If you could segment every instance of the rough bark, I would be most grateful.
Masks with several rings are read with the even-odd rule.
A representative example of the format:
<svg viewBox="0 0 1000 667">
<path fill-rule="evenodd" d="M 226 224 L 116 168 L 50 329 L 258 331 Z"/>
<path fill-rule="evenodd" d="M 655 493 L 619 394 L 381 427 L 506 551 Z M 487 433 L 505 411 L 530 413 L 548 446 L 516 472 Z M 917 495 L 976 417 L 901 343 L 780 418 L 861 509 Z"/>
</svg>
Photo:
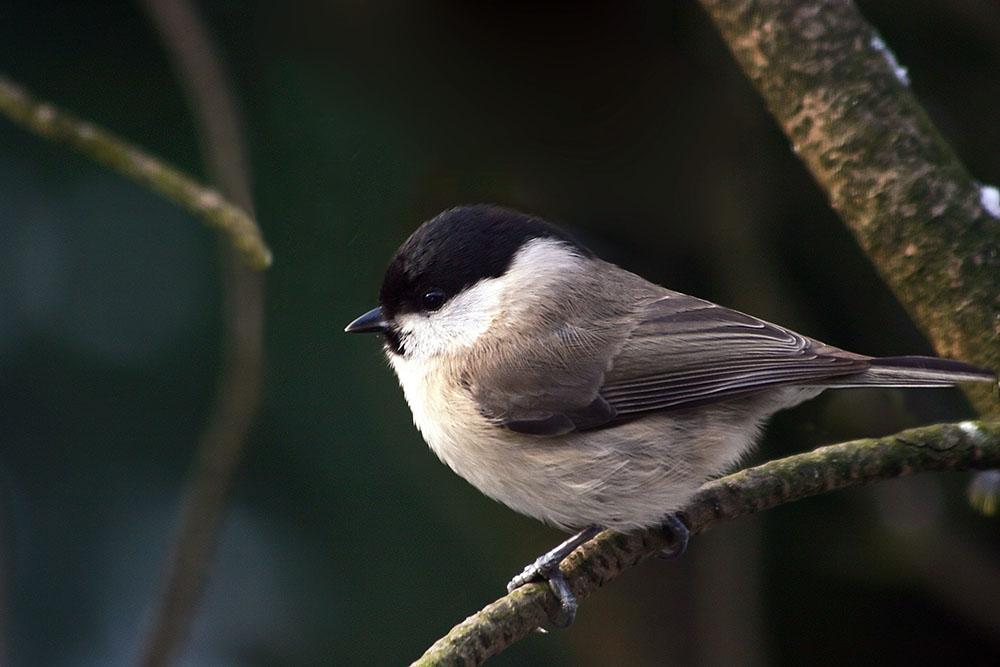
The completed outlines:
<svg viewBox="0 0 1000 667">
<path fill-rule="evenodd" d="M 851 0 L 811 0 L 805 3 L 782 0 L 700 0 L 749 79 L 753 82 L 796 151 L 891 288 L 932 341 L 941 356 L 963 360 L 996 370 L 1000 367 L 1000 214 L 993 204 L 997 191 L 975 181 L 933 124 L 909 87 L 906 72 Z M 1000 419 L 1000 406 L 994 386 L 968 386 L 967 392 L 981 415 Z"/>
</svg>

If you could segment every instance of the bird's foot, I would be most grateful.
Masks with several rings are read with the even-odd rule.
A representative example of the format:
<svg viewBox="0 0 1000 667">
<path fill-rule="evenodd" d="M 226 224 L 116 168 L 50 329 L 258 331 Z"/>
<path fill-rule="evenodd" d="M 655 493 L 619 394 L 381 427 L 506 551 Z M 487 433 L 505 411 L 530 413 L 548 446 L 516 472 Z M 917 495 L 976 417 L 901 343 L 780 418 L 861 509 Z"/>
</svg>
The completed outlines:
<svg viewBox="0 0 1000 667">
<path fill-rule="evenodd" d="M 665 559 L 670 559 L 678 557 L 684 553 L 687 547 L 690 533 L 688 528 L 675 513 L 671 513 L 666 515 L 663 521 L 663 527 L 670 535 L 671 541 L 670 545 L 665 548 L 660 552 L 659 557 Z"/>
<path fill-rule="evenodd" d="M 553 623 L 558 627 L 569 627 L 573 622 L 579 604 L 571 591 L 559 567 L 562 561 L 575 549 L 595 536 L 601 530 L 596 526 L 592 526 L 581 531 L 537 559 L 511 580 L 506 587 L 509 593 L 526 584 L 536 581 L 547 581 L 550 588 L 559 601 L 561 613 Z"/>
</svg>

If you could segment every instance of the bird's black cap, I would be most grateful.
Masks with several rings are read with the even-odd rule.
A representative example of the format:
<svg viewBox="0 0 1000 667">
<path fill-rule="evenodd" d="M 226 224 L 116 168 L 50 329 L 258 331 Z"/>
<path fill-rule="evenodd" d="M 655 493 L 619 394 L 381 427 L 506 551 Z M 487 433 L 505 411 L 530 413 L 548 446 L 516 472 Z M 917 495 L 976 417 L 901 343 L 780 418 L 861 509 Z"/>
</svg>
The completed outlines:
<svg viewBox="0 0 1000 667">
<path fill-rule="evenodd" d="M 420 311 L 422 297 L 430 290 L 441 290 L 446 300 L 482 279 L 501 276 L 509 267 L 515 254 L 529 240 L 535 238 L 552 238 L 565 243 L 582 256 L 591 257 L 592 253 L 564 231 L 536 217 L 498 206 L 481 204 L 453 208 L 426 222 L 412 234 L 396 253 L 387 268 L 380 292 L 379 300 L 385 317 L 390 318 L 398 313 Z"/>
</svg>

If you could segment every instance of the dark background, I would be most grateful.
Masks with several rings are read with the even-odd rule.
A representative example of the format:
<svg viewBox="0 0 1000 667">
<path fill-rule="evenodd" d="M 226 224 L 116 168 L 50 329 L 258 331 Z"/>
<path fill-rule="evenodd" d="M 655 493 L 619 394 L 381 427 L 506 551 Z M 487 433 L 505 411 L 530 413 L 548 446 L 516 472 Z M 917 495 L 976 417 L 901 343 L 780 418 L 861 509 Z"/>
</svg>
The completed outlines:
<svg viewBox="0 0 1000 667">
<path fill-rule="evenodd" d="M 519 207 L 564 224 L 604 256 L 665 285 L 756 314 L 861 353 L 893 355 L 931 351 L 837 219 L 694 2 L 488 3 L 282 0 L 201 3 L 244 114 L 258 217 L 276 258 L 267 280 L 266 391 L 183 665 L 401 664 L 413 659 L 454 624 L 500 595 L 508 578 L 563 536 L 486 499 L 435 459 L 412 426 L 408 409 L 375 339 L 341 334 L 346 322 L 373 306 L 383 268 L 397 245 L 423 220 L 455 204 L 488 201 Z M 215 233 L 136 185 L 0 119 L 0 613 L 9 665 L 122 665 L 135 657 L 171 539 L 182 485 L 213 394 L 220 360 L 220 302 Z M 645 563 L 584 603 L 574 628 L 529 638 L 496 660 L 497 665 L 552 664 L 995 664 L 1000 658 L 1000 541 L 997 521 L 976 515 L 965 502 L 966 474 L 935 474 L 834 494 L 728 524 L 695 539 L 680 561 Z M 191 115 L 157 35 L 132 3 L 5 0 L 0 6 L 0 70 L 38 95 L 111 129 L 200 177 L 203 167 Z M 909 71 L 913 88 L 976 178 L 1000 183 L 1000 6 L 991 0 L 961 2 L 867 0 L 860 5 Z M 753 462 L 840 440 L 973 415 L 958 391 L 854 391 L 830 394 L 775 419 Z"/>
</svg>

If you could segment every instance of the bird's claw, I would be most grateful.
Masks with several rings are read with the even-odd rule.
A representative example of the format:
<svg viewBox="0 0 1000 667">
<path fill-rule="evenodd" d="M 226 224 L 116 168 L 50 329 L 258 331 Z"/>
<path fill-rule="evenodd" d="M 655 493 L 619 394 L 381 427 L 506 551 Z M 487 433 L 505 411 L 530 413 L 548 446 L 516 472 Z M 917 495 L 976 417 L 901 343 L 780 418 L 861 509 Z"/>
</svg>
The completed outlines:
<svg viewBox="0 0 1000 667">
<path fill-rule="evenodd" d="M 676 514 L 670 513 L 665 516 L 663 523 L 663 527 L 670 533 L 671 539 L 671 544 L 660 551 L 659 557 L 665 559 L 670 559 L 678 557 L 685 552 L 689 539 L 690 533 L 688 528 L 679 518 Z"/>
<path fill-rule="evenodd" d="M 575 619 L 578 607 L 578 602 L 569 587 L 560 569 L 558 567 L 548 576 L 548 583 L 550 588 L 560 602 L 560 606 L 561 614 L 552 622 L 556 627 L 563 628 L 569 627 Z"/>
<path fill-rule="evenodd" d="M 573 623 L 578 607 L 578 602 L 571 591 L 559 566 L 563 559 L 577 547 L 590 539 L 600 531 L 597 527 L 590 527 L 581 531 L 552 550 L 538 558 L 510 581 L 507 586 L 508 594 L 524 585 L 536 581 L 546 581 L 559 602 L 561 612 L 559 618 L 552 622 L 558 627 L 567 627 Z"/>
<path fill-rule="evenodd" d="M 560 604 L 560 615 L 552 622 L 556 627 L 565 628 L 573 624 L 578 607 L 578 602 L 569 587 L 559 566 L 560 560 L 551 559 L 547 553 L 529 565 L 509 582 L 507 586 L 508 594 L 526 584 L 537 581 L 546 581 Z"/>
</svg>

